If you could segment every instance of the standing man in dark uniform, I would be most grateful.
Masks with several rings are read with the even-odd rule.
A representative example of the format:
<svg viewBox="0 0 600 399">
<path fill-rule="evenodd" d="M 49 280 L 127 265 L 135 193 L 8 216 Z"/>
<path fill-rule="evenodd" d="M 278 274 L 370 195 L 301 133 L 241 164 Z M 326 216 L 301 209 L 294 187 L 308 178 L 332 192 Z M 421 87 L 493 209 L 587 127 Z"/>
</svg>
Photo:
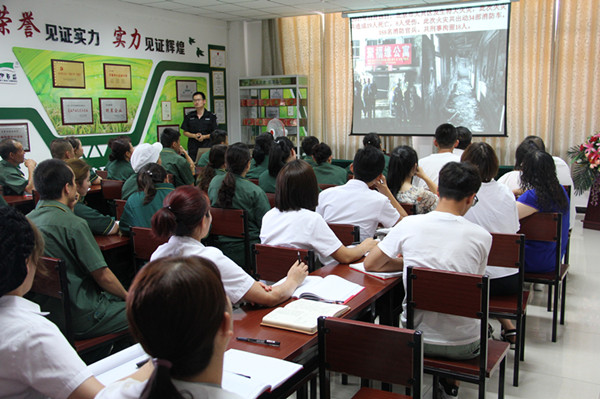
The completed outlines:
<svg viewBox="0 0 600 399">
<path fill-rule="evenodd" d="M 195 163 L 196 160 L 198 148 L 208 148 L 211 146 L 210 135 L 217 127 L 217 119 L 215 115 L 205 109 L 206 99 L 204 92 L 197 92 L 193 94 L 193 102 L 196 110 L 187 114 L 181 126 L 183 133 L 188 139 L 188 154 Z"/>
</svg>

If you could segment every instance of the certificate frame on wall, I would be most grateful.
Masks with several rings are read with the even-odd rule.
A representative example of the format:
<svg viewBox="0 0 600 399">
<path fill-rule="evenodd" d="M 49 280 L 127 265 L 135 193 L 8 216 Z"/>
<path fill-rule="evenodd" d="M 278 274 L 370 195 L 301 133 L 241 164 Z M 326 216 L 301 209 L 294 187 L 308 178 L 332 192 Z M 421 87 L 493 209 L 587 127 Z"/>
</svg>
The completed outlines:
<svg viewBox="0 0 600 399">
<path fill-rule="evenodd" d="M 212 68 L 226 68 L 226 50 L 216 49 L 211 49 L 209 50 L 210 66 Z"/>
<path fill-rule="evenodd" d="M 176 80 L 177 102 L 193 102 L 193 95 L 197 90 L 197 80 Z"/>
<path fill-rule="evenodd" d="M 128 123 L 127 104 L 127 98 L 99 98 L 99 110 L 100 120 L 102 124 L 115 123 Z"/>
<path fill-rule="evenodd" d="M 212 79 L 213 95 L 216 96 L 224 96 L 225 94 L 225 72 L 223 71 L 212 71 Z"/>
<path fill-rule="evenodd" d="M 104 77 L 104 85 L 105 89 L 128 90 L 132 90 L 131 65 L 115 64 L 107 63 L 103 63 Z"/>
<path fill-rule="evenodd" d="M 18 124 L 0 124 L 0 141 L 9 138 L 20 142 L 22 145 L 25 152 L 30 152 L 30 144 L 28 127 L 28 123 L 20 123 Z"/>
<path fill-rule="evenodd" d="M 92 98 L 74 98 L 71 97 L 67 98 L 61 98 L 61 107 L 62 125 L 78 125 L 93 124 L 93 111 Z"/>
<path fill-rule="evenodd" d="M 79 88 L 84 89 L 86 88 L 85 77 L 85 66 L 83 61 L 70 61 L 66 60 L 52 59 L 51 61 L 53 88 Z"/>
<path fill-rule="evenodd" d="M 171 101 L 161 101 L 161 120 L 166 121 L 171 121 L 172 119 Z"/>
<path fill-rule="evenodd" d="M 183 117 L 185 118 L 186 115 L 191 112 L 196 110 L 195 107 L 184 107 L 183 110 Z"/>
<path fill-rule="evenodd" d="M 176 130 L 179 131 L 179 125 L 157 125 L 157 142 L 160 142 L 160 136 L 163 131 L 168 128 L 171 128 Z"/>
</svg>

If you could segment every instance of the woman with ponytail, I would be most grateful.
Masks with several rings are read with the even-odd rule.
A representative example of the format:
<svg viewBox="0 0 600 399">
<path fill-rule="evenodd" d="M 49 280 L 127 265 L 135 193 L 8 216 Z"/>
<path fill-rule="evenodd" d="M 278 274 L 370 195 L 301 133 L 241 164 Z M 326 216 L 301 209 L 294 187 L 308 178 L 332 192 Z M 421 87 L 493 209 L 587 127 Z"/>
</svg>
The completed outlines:
<svg viewBox="0 0 600 399">
<path fill-rule="evenodd" d="M 223 175 L 226 173 L 225 168 L 225 153 L 227 149 L 227 145 L 216 145 L 211 148 L 207 165 L 203 169 L 199 175 L 197 181 L 197 185 L 202 191 L 207 192 L 210 183 L 215 176 L 219 175 Z"/>
<path fill-rule="evenodd" d="M 240 143 L 235 143 L 228 148 L 225 156 L 226 174 L 215 177 L 209 185 L 208 194 L 213 207 L 232 209 L 242 209 L 246 211 L 248 222 L 248 232 L 250 244 L 260 243 L 259 234 L 264 214 L 270 210 L 270 204 L 264 191 L 253 183 L 244 178 L 250 166 L 250 153 L 246 144 Z M 247 270 L 251 266 L 245 264 L 244 249 L 244 239 L 220 236 L 218 240 L 220 248 L 226 256 Z"/>
<path fill-rule="evenodd" d="M 167 195 L 174 190 L 174 186 L 167 181 L 167 172 L 162 166 L 156 163 L 148 163 L 141 168 L 137 176 L 138 191 L 131 195 L 127 201 L 122 215 L 120 221 L 120 229 L 124 234 L 129 235 L 131 227 L 142 227 L 151 228 L 151 218 L 157 210 L 162 207 L 162 202 Z"/>
<path fill-rule="evenodd" d="M 325 184 L 342 185 L 346 183 L 347 179 L 347 174 L 346 170 L 331 163 L 332 159 L 332 152 L 330 147 L 324 143 L 319 143 L 312 148 L 312 158 L 314 161 L 313 169 L 317 179 L 318 184 Z"/>
<path fill-rule="evenodd" d="M 208 259 L 193 256 L 187 257 L 163 258 L 149 263 L 139 271 L 129 291 L 126 310 L 131 332 L 146 352 L 153 358 L 154 370 L 148 381 L 139 381 L 129 378 L 113 383 L 98 394 L 97 398 L 141 399 L 181 399 L 185 398 L 236 399 L 240 397 L 221 388 L 224 353 L 233 334 L 231 304 L 225 295 L 218 267 Z"/>
<path fill-rule="evenodd" d="M 131 165 L 130 160 L 133 153 L 134 149 L 129 138 L 124 138 L 120 137 L 109 141 L 108 145 L 111 150 L 109 157 L 109 161 L 106 167 L 108 174 L 108 179 L 120 180 L 125 181 L 131 175 L 135 173 Z"/>
<path fill-rule="evenodd" d="M 249 179 L 258 179 L 263 172 L 267 169 L 269 162 L 269 153 L 274 140 L 272 135 L 269 133 L 262 133 L 255 138 L 255 144 L 252 155 L 251 165 L 246 177 Z"/>
<path fill-rule="evenodd" d="M 286 137 L 278 137 L 273 143 L 270 152 L 268 169 L 261 174 L 259 178 L 259 186 L 267 193 L 275 193 L 276 183 L 276 179 L 279 172 L 287 162 L 296 159 L 296 154 L 293 143 Z"/>
<path fill-rule="evenodd" d="M 168 238 L 168 242 L 158 247 L 151 257 L 151 261 L 170 256 L 199 256 L 209 259 L 217 265 L 226 294 L 234 304 L 243 300 L 257 304 L 269 306 L 274 306 L 288 299 L 308 273 L 306 265 L 297 261 L 292 265 L 288 272 L 286 281 L 282 284 L 272 287 L 257 282 L 240 267 L 227 257 L 217 248 L 204 246 L 201 241 L 209 232 L 212 219 L 210 212 L 210 204 L 207 195 L 198 188 L 193 186 L 180 186 L 163 200 L 163 207 L 156 212 L 152 219 L 152 230 L 157 237 Z"/>
</svg>

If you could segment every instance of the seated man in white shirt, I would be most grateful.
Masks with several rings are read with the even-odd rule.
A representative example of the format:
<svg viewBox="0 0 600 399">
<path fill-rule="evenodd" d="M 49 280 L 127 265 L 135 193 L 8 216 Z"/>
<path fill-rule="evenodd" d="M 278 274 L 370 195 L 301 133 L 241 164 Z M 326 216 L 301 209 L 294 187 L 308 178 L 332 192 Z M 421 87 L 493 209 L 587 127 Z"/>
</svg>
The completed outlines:
<svg viewBox="0 0 600 399">
<path fill-rule="evenodd" d="M 418 160 L 419 168 L 437 184 L 438 182 L 438 175 L 443 166 L 449 162 L 460 162 L 460 156 L 452 152 L 459 143 L 457 129 L 449 123 L 445 123 L 436 128 L 434 144 L 438 149 L 437 153 L 432 154 Z M 426 183 L 421 179 L 415 176 L 413 183 L 414 186 L 419 187 L 428 188 Z"/>
<path fill-rule="evenodd" d="M 481 227 L 466 220 L 463 216 L 476 202 L 476 193 L 482 184 L 476 167 L 468 163 L 449 162 L 440 170 L 439 189 L 439 202 L 436 210 L 426 214 L 409 216 L 400 221 L 380 243 L 371 250 L 364 263 L 366 271 L 397 271 L 410 266 L 477 274 L 484 274 L 492 239 L 491 234 Z M 424 353 L 429 356 L 437 356 L 455 359 L 467 359 L 476 357 L 479 352 L 480 329 L 478 320 L 426 311 L 415 311 L 415 328 L 424 332 Z M 440 380 L 446 395 L 456 396 L 458 391 L 456 381 L 448 380 Z M 406 301 L 403 305 L 402 323 L 406 325 Z M 406 273 L 404 273 L 404 283 L 406 288 Z"/>
<path fill-rule="evenodd" d="M 357 151 L 350 169 L 354 175 L 354 179 L 349 180 L 346 184 L 324 190 L 319 194 L 318 205 L 315 211 L 323 217 L 327 223 L 340 224 L 351 224 L 360 227 L 360 240 L 362 241 L 374 235 L 378 224 L 388 227 L 395 225 L 402 217 L 408 215 L 392 194 L 387 185 L 383 172 L 385 163 L 383 153 L 372 146 L 367 146 Z M 370 190 L 371 186 L 377 190 Z"/>
</svg>

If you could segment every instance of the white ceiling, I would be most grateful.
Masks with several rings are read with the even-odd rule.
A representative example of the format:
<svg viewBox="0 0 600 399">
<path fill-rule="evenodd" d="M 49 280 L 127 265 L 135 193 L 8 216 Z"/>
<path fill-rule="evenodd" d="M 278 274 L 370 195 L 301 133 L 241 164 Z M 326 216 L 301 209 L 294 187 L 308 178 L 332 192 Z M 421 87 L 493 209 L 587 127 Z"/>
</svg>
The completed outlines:
<svg viewBox="0 0 600 399">
<path fill-rule="evenodd" d="M 175 12 L 200 16 L 223 21 L 235 21 L 268 19 L 313 14 L 318 13 L 349 12 L 361 10 L 381 9 L 452 2 L 456 3 L 464 0 L 453 1 L 445 0 L 323 0 L 319 1 L 311 0 L 304 2 L 296 0 L 118 0 L 120 1 L 162 10 L 167 10 Z"/>
</svg>

